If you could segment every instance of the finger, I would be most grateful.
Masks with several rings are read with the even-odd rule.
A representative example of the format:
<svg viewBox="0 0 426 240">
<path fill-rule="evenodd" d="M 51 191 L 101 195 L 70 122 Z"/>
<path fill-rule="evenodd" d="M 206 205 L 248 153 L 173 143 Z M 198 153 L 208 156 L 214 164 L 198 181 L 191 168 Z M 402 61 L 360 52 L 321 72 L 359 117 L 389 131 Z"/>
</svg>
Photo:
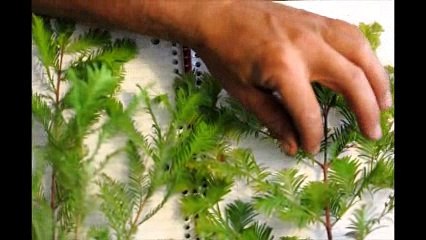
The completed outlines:
<svg viewBox="0 0 426 240">
<path fill-rule="evenodd" d="M 316 59 L 318 68 L 313 71 L 320 74 L 314 74 L 313 78 L 318 79 L 320 83 L 321 83 L 335 91 L 342 93 L 349 103 L 357 118 L 358 123 L 362 132 L 368 137 L 372 139 L 379 139 L 381 136 L 381 128 L 379 122 L 379 118 L 380 110 L 374 93 L 362 69 L 351 62 L 335 50 L 324 43 L 324 47 L 320 48 L 322 52 L 317 55 L 320 56 L 327 56 L 327 61 L 320 59 Z"/>
<path fill-rule="evenodd" d="M 323 137 L 323 127 L 320 107 L 310 83 L 304 67 L 295 60 L 293 60 L 291 68 L 280 68 L 281 70 L 272 74 L 265 85 L 271 87 L 277 91 L 281 97 L 281 101 L 289 113 L 298 131 L 302 146 L 305 151 L 315 154 L 320 150 L 320 143 Z"/>
<path fill-rule="evenodd" d="M 224 83 L 224 87 L 228 92 L 232 96 L 241 102 L 246 109 L 256 115 L 259 121 L 265 125 L 271 133 L 273 137 L 280 141 L 282 149 L 284 150 L 287 155 L 294 156 L 296 153 L 298 148 L 296 132 L 289 116 L 285 111 L 283 107 L 273 95 L 265 93 L 260 90 L 250 86 L 243 86 L 234 84 L 234 82 L 228 81 Z"/>
<path fill-rule="evenodd" d="M 342 21 L 331 19 L 329 22 L 331 26 L 326 30 L 325 39 L 328 44 L 356 65 L 358 65 L 364 72 L 375 94 L 375 96 L 379 105 L 382 110 L 389 108 L 392 104 L 392 99 L 390 89 L 390 85 L 387 73 L 386 72 L 366 39 L 357 27 Z M 337 28 L 340 31 L 336 31 Z"/>
</svg>

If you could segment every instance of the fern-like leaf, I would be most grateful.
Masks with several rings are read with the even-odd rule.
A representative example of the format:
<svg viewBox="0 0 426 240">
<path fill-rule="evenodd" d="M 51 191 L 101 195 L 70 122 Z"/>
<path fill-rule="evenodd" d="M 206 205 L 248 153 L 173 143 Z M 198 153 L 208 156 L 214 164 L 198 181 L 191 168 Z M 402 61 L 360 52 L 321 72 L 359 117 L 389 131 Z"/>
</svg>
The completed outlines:
<svg viewBox="0 0 426 240">
<path fill-rule="evenodd" d="M 79 78 L 84 78 L 86 66 L 103 64 L 107 66 L 111 71 L 113 76 L 118 77 L 120 81 L 124 79 L 124 69 L 123 65 L 135 57 L 137 53 L 137 49 L 136 44 L 134 41 L 127 39 L 117 39 L 112 43 L 110 42 L 106 44 L 102 45 L 102 47 L 94 51 L 91 51 L 90 54 L 84 54 L 79 57 L 76 61 L 72 62 L 70 69 L 72 69 Z"/>
<path fill-rule="evenodd" d="M 388 160 L 383 159 L 378 161 L 374 164 L 372 170 L 367 173 L 365 173 L 362 180 L 364 185 L 369 187 L 372 190 L 387 189 L 385 188 L 393 189 L 394 185 L 394 165 L 393 161 L 388 159 Z"/>
<path fill-rule="evenodd" d="M 32 111 L 33 115 L 36 119 L 38 121 L 42 124 L 43 128 L 47 131 L 49 127 L 49 125 L 53 118 L 53 115 L 50 108 L 46 102 L 42 100 L 41 96 L 37 94 L 33 94 L 32 99 Z"/>
<path fill-rule="evenodd" d="M 75 110 L 75 117 L 77 133 L 82 134 L 86 132 L 88 127 L 96 121 L 99 116 L 100 111 L 105 107 L 104 100 L 111 96 L 118 87 L 119 81 L 117 77 L 113 77 L 111 71 L 104 65 L 99 66 L 93 66 L 87 67 L 84 78 L 79 78 L 73 70 L 68 71 L 67 77 L 71 80 L 72 86 L 69 93 L 64 100 L 67 104 Z"/>
<path fill-rule="evenodd" d="M 369 42 L 373 50 L 376 50 L 380 44 L 380 38 L 381 34 L 384 30 L 382 26 L 379 23 L 375 22 L 371 24 L 361 23 L 359 24 L 359 28 Z"/>
<path fill-rule="evenodd" d="M 284 194 L 289 195 L 287 196 L 292 196 L 296 197 L 306 179 L 305 175 L 299 173 L 297 169 L 284 169 L 286 170 L 279 171 L 274 177 L 272 181 L 280 186 L 280 190 L 282 190 Z"/>
<path fill-rule="evenodd" d="M 355 182 L 360 173 L 360 164 L 357 160 L 350 157 L 351 156 L 345 156 L 347 157 L 340 158 L 333 160 L 331 165 L 329 174 L 330 184 L 337 188 L 345 194 L 349 195 L 353 193 L 355 186 Z"/>
<path fill-rule="evenodd" d="M 129 160 L 129 181 L 127 185 L 127 191 L 132 202 L 134 206 L 141 201 L 145 194 L 148 194 L 148 190 L 150 185 L 148 174 L 145 173 L 146 168 L 143 162 L 143 160 L 139 154 L 135 144 L 130 140 L 126 145 L 126 153 Z"/>
<path fill-rule="evenodd" d="M 52 227 L 54 224 L 52 221 L 52 212 L 47 202 L 35 202 L 37 203 L 33 203 L 32 212 L 32 238 L 33 240 L 37 240 L 52 239 L 53 234 Z"/>
<path fill-rule="evenodd" d="M 103 175 L 102 181 L 98 183 L 100 187 L 100 192 L 99 196 L 102 200 L 101 207 L 102 212 L 103 212 L 108 220 L 110 226 L 115 230 L 118 235 L 124 235 L 127 231 L 126 224 L 131 217 L 133 208 L 131 199 L 128 195 L 126 185 L 112 179 L 106 175 Z"/>
<path fill-rule="evenodd" d="M 80 35 L 75 39 L 68 44 L 65 49 L 65 53 L 71 54 L 78 53 L 84 53 L 88 51 L 92 48 L 101 47 L 106 44 L 110 42 L 111 37 L 108 31 L 97 29 L 89 29 L 89 31 L 85 32 L 86 33 Z"/>
<path fill-rule="evenodd" d="M 350 219 L 350 224 L 347 228 L 352 230 L 345 234 L 345 235 L 353 239 L 358 240 L 363 240 L 372 232 L 384 226 L 377 226 L 376 227 L 377 223 L 374 218 L 368 218 L 368 216 L 365 205 L 364 205 L 357 209 L 356 209 L 351 220 Z"/>
<path fill-rule="evenodd" d="M 241 233 L 241 239 L 254 240 L 272 240 L 275 238 L 272 234 L 272 228 L 265 224 L 261 224 L 257 222 L 256 221 L 253 225 L 246 229 Z"/>
<path fill-rule="evenodd" d="M 53 66 L 55 61 L 55 57 L 57 52 L 57 48 L 56 44 L 50 24 L 47 20 L 33 14 L 32 19 L 32 37 L 34 42 L 37 47 L 39 59 L 46 68 Z"/>
<path fill-rule="evenodd" d="M 244 202 L 240 200 L 237 200 L 232 203 L 228 204 L 225 209 L 225 215 L 228 220 L 229 220 L 231 225 L 235 231 L 240 233 L 253 222 L 255 217 L 258 215 L 253 207 L 250 203 Z"/>
<path fill-rule="evenodd" d="M 75 30 L 75 24 L 73 21 L 66 19 L 54 19 L 53 24 L 53 30 L 55 33 L 57 40 L 58 45 L 62 47 L 66 46 L 68 43 L 71 36 Z"/>
<path fill-rule="evenodd" d="M 318 217 L 322 216 L 324 212 L 323 212 L 331 197 L 331 190 L 328 184 L 318 181 L 311 181 L 304 187 L 300 194 L 301 204 L 308 209 L 313 213 L 317 214 Z"/>
<path fill-rule="evenodd" d="M 96 226 L 90 228 L 87 235 L 88 235 L 89 239 L 94 240 L 107 240 L 111 239 L 110 232 L 109 228 L 105 227 L 96 227 Z"/>
</svg>

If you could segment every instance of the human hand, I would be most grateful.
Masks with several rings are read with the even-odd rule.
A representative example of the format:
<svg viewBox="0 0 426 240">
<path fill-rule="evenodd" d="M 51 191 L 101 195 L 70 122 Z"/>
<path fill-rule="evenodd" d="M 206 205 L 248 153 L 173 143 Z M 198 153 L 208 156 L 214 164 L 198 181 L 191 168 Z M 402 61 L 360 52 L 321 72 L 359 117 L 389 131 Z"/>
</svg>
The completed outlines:
<svg viewBox="0 0 426 240">
<path fill-rule="evenodd" d="M 68 1 L 42 0 L 32 0 L 33 9 L 41 13 L 119 27 L 144 34 L 155 36 L 184 43 L 195 49 L 203 59 L 212 75 L 217 78 L 230 95 L 237 99 L 262 122 L 268 127 L 273 136 L 282 142 L 283 149 L 290 155 L 294 155 L 300 145 L 306 151 L 315 153 L 319 150 L 323 132 L 320 108 L 310 84 L 315 81 L 333 90 L 343 94 L 357 118 L 361 130 L 368 138 L 377 139 L 381 137 L 379 118 L 380 111 L 392 105 L 392 101 L 387 75 L 365 38 L 356 26 L 337 20 L 267 1 L 190 1 L 164 0 L 150 1 L 112 0 L 99 4 L 95 1 L 78 0 Z M 275 97 L 274 92 L 279 94 L 279 98 Z"/>
<path fill-rule="evenodd" d="M 343 95 L 354 112 L 363 135 L 375 140 L 382 136 L 379 119 L 381 110 L 391 106 L 392 102 L 387 75 L 367 41 L 357 27 L 343 21 L 329 18 L 279 4 L 261 1 L 238 1 L 239 2 L 213 3 L 202 11 L 203 21 L 200 27 L 202 42 L 196 48 L 212 75 L 216 77 L 229 94 L 237 99 L 262 122 L 281 143 L 286 153 L 294 155 L 300 145 L 305 150 L 311 153 L 318 153 L 323 135 L 323 129 L 320 108 L 311 85 L 315 81 Z M 275 97 L 273 92 L 278 93 L 279 97 Z"/>
</svg>

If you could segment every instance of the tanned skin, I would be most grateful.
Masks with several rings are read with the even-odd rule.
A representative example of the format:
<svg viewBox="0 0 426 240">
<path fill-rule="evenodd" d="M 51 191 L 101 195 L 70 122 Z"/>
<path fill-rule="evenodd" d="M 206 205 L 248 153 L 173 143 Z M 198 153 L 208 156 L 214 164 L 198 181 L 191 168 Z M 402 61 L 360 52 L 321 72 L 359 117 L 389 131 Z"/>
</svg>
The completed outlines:
<svg viewBox="0 0 426 240">
<path fill-rule="evenodd" d="M 228 92 L 258 117 L 281 143 L 283 148 L 287 154 L 294 155 L 299 147 L 311 153 L 318 153 L 323 133 L 320 108 L 310 84 L 315 81 L 337 92 L 343 94 L 356 115 L 362 133 L 372 139 L 378 139 L 382 136 L 379 121 L 380 111 L 390 107 L 392 103 L 388 78 L 381 64 L 366 40 L 357 27 L 346 22 L 321 16 L 316 14 L 267 1 L 180 0 L 32 0 L 33 12 L 40 14 L 72 19 L 76 21 L 123 29 L 143 34 L 180 42 L 196 50 L 206 64 L 210 72 Z M 280 97 L 274 97 L 274 92 L 278 93 Z"/>
</svg>

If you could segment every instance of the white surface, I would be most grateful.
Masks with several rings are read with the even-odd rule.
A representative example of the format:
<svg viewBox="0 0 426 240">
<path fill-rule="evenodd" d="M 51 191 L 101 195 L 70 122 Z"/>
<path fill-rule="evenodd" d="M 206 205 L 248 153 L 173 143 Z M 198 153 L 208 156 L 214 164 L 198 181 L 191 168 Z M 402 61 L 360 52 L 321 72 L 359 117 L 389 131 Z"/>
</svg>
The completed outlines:
<svg viewBox="0 0 426 240">
<path fill-rule="evenodd" d="M 176 67 L 172 62 L 175 58 L 181 60 L 181 56 L 172 56 L 171 52 L 173 48 L 170 42 L 161 41 L 159 45 L 152 45 L 149 37 L 123 32 L 116 32 L 112 35 L 119 37 L 129 37 L 136 40 L 139 48 L 139 56 L 126 65 L 127 75 L 122 87 L 121 98 L 125 100 L 130 98 L 136 91 L 136 84 L 147 85 L 151 83 L 155 84 L 153 90 L 159 93 L 164 92 L 171 93 L 172 80 L 176 76 L 173 72 Z M 314 1 L 306 2 L 298 1 L 296 2 L 281 2 L 281 3 L 308 10 L 323 15 L 348 21 L 355 24 L 362 22 L 370 23 L 376 20 L 386 29 L 382 36 L 382 43 L 378 51 L 378 55 L 383 64 L 394 64 L 394 12 L 393 1 Z M 140 227 L 136 239 L 184 239 L 185 231 L 183 227 L 185 223 L 178 210 L 178 196 L 174 196 L 161 211 Z M 285 156 L 272 144 L 265 141 L 246 139 L 240 145 L 252 148 L 258 162 L 275 170 L 296 165 L 294 160 Z M 316 226 L 304 231 L 298 229 L 274 219 L 264 219 L 274 227 L 273 235 L 279 236 L 296 234 L 301 237 L 309 237 L 316 240 L 326 239 L 323 229 Z M 369 236 L 369 240 L 393 240 L 393 222 L 388 222 L 389 226 L 378 230 Z M 245 199 L 250 198 L 250 192 L 241 184 L 236 184 L 227 201 L 238 198 Z M 120 160 L 109 165 L 108 172 L 116 176 L 126 171 Z M 340 224 L 336 225 L 334 232 L 335 240 L 349 239 L 343 236 L 346 224 L 344 219 Z M 39 82 L 40 73 L 33 60 L 33 91 L 41 90 Z M 102 156 L 115 150 L 120 140 L 116 139 L 103 147 Z M 33 142 L 37 144 L 43 141 L 44 135 L 35 128 L 33 132 Z M 310 174 L 312 178 L 320 178 L 316 171 L 308 166 L 300 165 L 301 169 Z M 143 121 L 144 117 L 142 115 L 139 122 L 142 129 L 149 129 L 150 125 L 149 121 Z M 384 193 L 375 196 L 373 201 L 382 207 Z M 95 140 L 88 138 L 87 143 L 92 144 Z M 206 69 L 203 64 L 200 69 Z M 35 58 L 35 52 L 32 57 Z M 181 71 L 182 67 L 178 66 Z"/>
</svg>

